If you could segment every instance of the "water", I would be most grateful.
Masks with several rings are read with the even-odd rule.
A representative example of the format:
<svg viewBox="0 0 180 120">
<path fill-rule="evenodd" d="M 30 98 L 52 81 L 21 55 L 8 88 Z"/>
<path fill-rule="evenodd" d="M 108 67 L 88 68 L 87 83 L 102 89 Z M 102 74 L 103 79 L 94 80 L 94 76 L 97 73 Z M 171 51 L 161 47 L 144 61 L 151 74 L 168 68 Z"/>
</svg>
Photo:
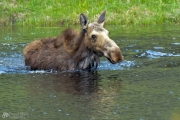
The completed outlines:
<svg viewBox="0 0 180 120">
<path fill-rule="evenodd" d="M 180 62 L 180 34 L 178 26 L 141 26 L 131 27 L 105 26 L 111 33 L 111 37 L 120 46 L 125 59 L 122 63 L 112 65 L 103 57 L 97 71 L 88 72 L 86 71 L 64 71 L 59 73 L 48 71 L 30 71 L 25 67 L 22 52 L 23 48 L 30 42 L 36 39 L 53 36 L 57 36 L 64 28 L 38 28 L 6 27 L 0 28 L 0 101 L 0 114 L 2 114 L 2 118 L 17 119 L 39 120 L 41 119 L 86 120 L 112 119 L 116 120 L 179 120 L 180 116 Z"/>
</svg>

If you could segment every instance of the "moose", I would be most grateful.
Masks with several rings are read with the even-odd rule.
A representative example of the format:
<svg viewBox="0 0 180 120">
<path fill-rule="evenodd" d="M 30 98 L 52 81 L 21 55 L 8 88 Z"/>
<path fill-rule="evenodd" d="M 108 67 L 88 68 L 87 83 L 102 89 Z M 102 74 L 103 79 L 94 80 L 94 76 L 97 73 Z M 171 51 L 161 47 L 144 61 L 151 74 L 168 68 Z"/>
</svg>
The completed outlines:
<svg viewBox="0 0 180 120">
<path fill-rule="evenodd" d="M 46 38 L 38 40 L 36 40 L 28 44 L 25 48 L 23 52 L 25 59 L 25 65 L 30 67 L 31 70 L 52 70 L 56 71 L 77 70 L 83 70 L 97 68 L 100 62 L 100 57 L 105 57 L 113 64 L 123 61 L 123 57 L 120 49 L 117 45 L 113 40 L 109 38 L 109 32 L 104 28 L 103 27 L 105 21 L 106 13 L 106 9 L 100 16 L 96 23 L 94 22 L 90 23 L 87 16 L 85 14 L 81 13 L 80 15 L 80 19 L 81 31 L 79 32 L 70 28 L 68 28 L 61 33 L 58 37 L 52 38 Z"/>
</svg>

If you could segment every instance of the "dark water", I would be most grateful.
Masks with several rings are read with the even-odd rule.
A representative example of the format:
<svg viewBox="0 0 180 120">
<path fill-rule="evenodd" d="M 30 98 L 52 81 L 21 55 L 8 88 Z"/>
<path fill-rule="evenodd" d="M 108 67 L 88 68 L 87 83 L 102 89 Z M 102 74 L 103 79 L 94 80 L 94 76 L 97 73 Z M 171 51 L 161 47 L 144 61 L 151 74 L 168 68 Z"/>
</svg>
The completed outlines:
<svg viewBox="0 0 180 120">
<path fill-rule="evenodd" d="M 41 38 L 52 36 L 56 36 L 65 28 L 37 28 L 7 27 L 0 28 L 0 119 L 16 119 L 39 120 L 44 120 L 48 119 L 55 120 L 99 120 L 103 119 L 124 120 L 180 120 L 180 36 L 180 31 L 179 26 L 147 26 L 129 27 L 107 26 L 106 27 L 111 33 L 111 37 L 120 46 L 125 59 L 122 63 L 111 65 L 106 59 L 102 58 L 101 63 L 97 70 L 92 72 L 82 71 L 67 72 L 55 73 L 43 71 L 28 71 L 24 65 L 24 61 L 22 53 L 23 48 L 31 41 Z"/>
</svg>

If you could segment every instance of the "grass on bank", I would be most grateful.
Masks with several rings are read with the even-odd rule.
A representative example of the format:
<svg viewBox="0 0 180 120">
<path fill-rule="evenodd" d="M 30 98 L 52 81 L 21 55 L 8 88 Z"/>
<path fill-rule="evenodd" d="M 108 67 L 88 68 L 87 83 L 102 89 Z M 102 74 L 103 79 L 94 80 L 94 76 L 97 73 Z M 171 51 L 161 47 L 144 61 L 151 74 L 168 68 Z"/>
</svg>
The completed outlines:
<svg viewBox="0 0 180 120">
<path fill-rule="evenodd" d="M 83 12 L 88 15 L 88 16 L 91 21 L 95 21 L 101 12 L 103 12 L 106 8 L 107 12 L 106 24 L 130 25 L 137 25 L 160 24 L 166 23 L 171 24 L 180 24 L 180 0 L 96 0 L 39 0 L 2 0 L 0 3 L 0 25 L 21 25 L 26 26 L 24 25 L 43 26 L 55 26 L 62 25 L 79 24 L 79 14 Z"/>
</svg>

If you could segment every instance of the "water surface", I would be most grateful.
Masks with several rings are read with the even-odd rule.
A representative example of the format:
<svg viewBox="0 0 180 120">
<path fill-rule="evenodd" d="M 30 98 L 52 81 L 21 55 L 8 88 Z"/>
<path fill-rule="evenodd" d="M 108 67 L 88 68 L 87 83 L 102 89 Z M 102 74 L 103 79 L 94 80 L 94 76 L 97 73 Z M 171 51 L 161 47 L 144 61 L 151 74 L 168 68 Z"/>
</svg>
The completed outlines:
<svg viewBox="0 0 180 120">
<path fill-rule="evenodd" d="M 96 71 L 86 72 L 88 71 L 74 71 L 55 73 L 47 71 L 29 71 L 25 65 L 22 51 L 28 43 L 36 39 L 53 36 L 57 36 L 65 27 L 48 28 L 50 27 L 34 28 L 10 27 L 0 28 L 0 101 L 0 112 L 3 116 L 5 111 L 9 114 L 11 118 L 34 120 L 46 119 L 93 120 L 105 119 L 130 120 L 179 120 L 180 116 L 180 62 L 180 32 L 178 26 L 137 26 L 133 27 L 107 26 L 105 27 L 111 32 L 110 36 L 120 47 L 125 58 L 124 62 L 113 65 L 104 58 L 102 58 L 100 65 Z M 25 114 L 17 114 L 20 112 Z"/>
</svg>

